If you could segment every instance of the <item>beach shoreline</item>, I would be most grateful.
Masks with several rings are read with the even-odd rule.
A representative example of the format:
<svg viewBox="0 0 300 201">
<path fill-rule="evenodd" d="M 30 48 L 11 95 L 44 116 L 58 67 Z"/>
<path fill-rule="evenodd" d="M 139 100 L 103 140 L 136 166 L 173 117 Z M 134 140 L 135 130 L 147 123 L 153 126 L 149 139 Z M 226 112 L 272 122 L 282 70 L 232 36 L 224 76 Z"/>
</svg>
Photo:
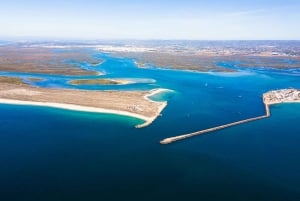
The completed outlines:
<svg viewBox="0 0 300 201">
<path fill-rule="evenodd" d="M 97 113 L 114 114 L 118 115 L 127 116 L 143 120 L 147 122 L 151 119 L 150 118 L 142 115 L 137 114 L 124 111 L 120 111 L 116 110 L 101 108 L 84 106 L 71 104 L 62 103 L 48 102 L 46 102 L 24 101 L 11 99 L 6 99 L 0 98 L 0 104 L 20 105 L 33 106 L 49 107 L 75 111 L 90 112 Z"/>
<path fill-rule="evenodd" d="M 157 89 L 153 89 L 149 91 L 150 92 L 143 97 L 146 98 L 148 100 L 152 101 L 154 100 L 149 99 L 151 98 L 150 97 L 159 93 L 170 92 L 174 92 L 174 90 L 163 88 L 155 88 Z M 153 101 L 155 102 L 157 102 L 157 101 Z"/>
</svg>

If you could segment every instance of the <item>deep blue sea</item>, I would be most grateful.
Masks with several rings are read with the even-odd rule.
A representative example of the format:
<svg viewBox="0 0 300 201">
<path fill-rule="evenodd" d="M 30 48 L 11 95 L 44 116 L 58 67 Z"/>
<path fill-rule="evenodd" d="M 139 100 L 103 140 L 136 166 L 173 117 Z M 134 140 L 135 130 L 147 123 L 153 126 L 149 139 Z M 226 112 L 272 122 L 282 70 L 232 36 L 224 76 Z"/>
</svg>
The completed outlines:
<svg viewBox="0 0 300 201">
<path fill-rule="evenodd" d="M 106 72 L 101 76 L 66 76 L 20 73 L 9 73 L 1 72 L 0 75 L 16 76 L 33 85 L 43 87 L 79 88 L 93 90 L 147 90 L 157 88 L 167 88 L 175 91 L 154 96 L 154 100 L 168 100 L 168 105 L 161 115 L 151 126 L 141 129 L 134 128 L 141 120 L 122 116 L 81 112 L 41 107 L 19 106 L 0 104 L 0 200 L 44 201 L 69 200 L 75 201 L 146 200 L 167 200 L 180 201 L 184 200 L 223 201 L 289 201 L 300 200 L 300 103 L 275 105 L 271 107 L 271 118 L 245 124 L 167 145 L 160 145 L 159 141 L 164 138 L 212 127 L 218 125 L 264 114 L 264 108 L 261 98 L 262 93 L 274 89 L 293 87 L 300 88 L 300 71 L 296 69 L 277 70 L 270 68 L 239 68 L 235 62 L 220 62 L 218 66 L 236 69 L 234 73 L 205 72 L 201 73 L 156 68 L 155 66 L 147 68 L 137 68 L 132 59 L 124 58 L 116 58 L 106 54 L 91 52 L 94 56 L 104 60 L 103 64 L 95 66 L 85 63 L 77 64 L 85 69 Z M 67 83 L 72 79 L 97 77 L 116 78 L 125 78 L 135 80 L 135 84 L 112 86 L 72 86 Z M 30 82 L 27 77 L 42 77 L 44 81 Z"/>
</svg>

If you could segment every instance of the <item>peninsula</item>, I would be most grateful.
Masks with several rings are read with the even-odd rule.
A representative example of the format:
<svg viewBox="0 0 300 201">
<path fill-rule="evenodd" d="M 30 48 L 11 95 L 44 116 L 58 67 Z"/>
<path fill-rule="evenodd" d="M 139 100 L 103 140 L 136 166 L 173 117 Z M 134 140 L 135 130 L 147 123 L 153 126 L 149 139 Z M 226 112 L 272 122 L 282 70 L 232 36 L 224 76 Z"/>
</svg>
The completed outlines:
<svg viewBox="0 0 300 201">
<path fill-rule="evenodd" d="M 270 111 L 269 106 L 273 104 L 286 103 L 300 102 L 300 90 L 296 89 L 283 89 L 279 90 L 276 90 L 268 92 L 263 94 L 263 100 L 265 107 L 266 113 L 265 115 L 247 119 L 227 124 L 207 129 L 187 134 L 167 138 L 160 141 L 161 144 L 169 144 L 173 142 L 189 138 L 195 136 L 200 135 L 219 130 L 234 126 L 245 123 L 262 119 L 270 117 Z"/>
<path fill-rule="evenodd" d="M 30 105 L 52 107 L 73 110 L 92 112 L 107 113 L 128 116 L 140 119 L 145 121 L 144 123 L 136 126 L 138 128 L 144 127 L 150 125 L 159 115 L 166 106 L 168 102 L 162 102 L 152 101 L 149 96 L 162 92 L 162 89 L 156 89 L 148 91 L 101 91 L 81 90 L 59 89 L 54 89 L 34 87 L 28 85 L 22 82 L 22 80 L 18 78 L 6 77 L 0 77 L 0 103 L 22 105 Z"/>
</svg>

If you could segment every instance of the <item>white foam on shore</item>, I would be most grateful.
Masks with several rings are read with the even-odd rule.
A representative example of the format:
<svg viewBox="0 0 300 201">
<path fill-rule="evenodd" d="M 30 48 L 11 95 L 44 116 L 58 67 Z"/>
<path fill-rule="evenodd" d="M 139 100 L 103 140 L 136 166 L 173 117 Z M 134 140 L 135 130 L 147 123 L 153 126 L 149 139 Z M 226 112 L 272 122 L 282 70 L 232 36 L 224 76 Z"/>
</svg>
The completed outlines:
<svg viewBox="0 0 300 201">
<path fill-rule="evenodd" d="M 145 99 L 146 98 L 151 101 L 154 101 L 149 98 L 152 96 L 160 93 L 173 92 L 174 92 L 174 90 L 162 88 L 156 88 L 158 89 L 154 89 L 149 92 L 149 94 L 145 95 Z"/>
<path fill-rule="evenodd" d="M 249 76 L 255 75 L 257 73 L 250 71 L 245 70 L 241 71 L 227 72 L 205 72 L 203 73 L 211 75 L 215 76 L 228 77 L 234 77 Z"/>
</svg>

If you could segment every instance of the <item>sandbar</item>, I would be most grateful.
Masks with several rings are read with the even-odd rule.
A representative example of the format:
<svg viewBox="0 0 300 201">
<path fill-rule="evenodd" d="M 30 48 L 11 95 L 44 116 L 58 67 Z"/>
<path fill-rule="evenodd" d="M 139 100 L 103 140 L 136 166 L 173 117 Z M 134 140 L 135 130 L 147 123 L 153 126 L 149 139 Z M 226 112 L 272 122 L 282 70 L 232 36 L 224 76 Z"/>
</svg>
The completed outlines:
<svg viewBox="0 0 300 201">
<path fill-rule="evenodd" d="M 131 84 L 135 82 L 129 80 L 123 79 L 117 79 L 103 78 L 99 78 L 97 79 L 79 79 L 71 80 L 69 83 L 73 85 L 122 85 Z"/>
</svg>

